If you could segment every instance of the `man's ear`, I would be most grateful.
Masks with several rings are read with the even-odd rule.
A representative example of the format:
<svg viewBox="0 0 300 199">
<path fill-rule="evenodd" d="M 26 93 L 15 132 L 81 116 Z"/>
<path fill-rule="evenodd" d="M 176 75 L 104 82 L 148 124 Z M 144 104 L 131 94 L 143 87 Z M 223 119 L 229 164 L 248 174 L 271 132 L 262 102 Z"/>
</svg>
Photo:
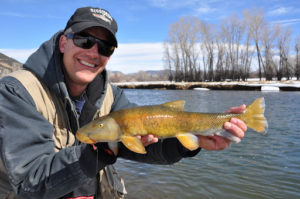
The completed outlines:
<svg viewBox="0 0 300 199">
<path fill-rule="evenodd" d="M 65 48 L 67 41 L 67 37 L 64 35 L 62 35 L 59 40 L 59 48 L 61 53 L 64 53 L 65 52 Z"/>
</svg>

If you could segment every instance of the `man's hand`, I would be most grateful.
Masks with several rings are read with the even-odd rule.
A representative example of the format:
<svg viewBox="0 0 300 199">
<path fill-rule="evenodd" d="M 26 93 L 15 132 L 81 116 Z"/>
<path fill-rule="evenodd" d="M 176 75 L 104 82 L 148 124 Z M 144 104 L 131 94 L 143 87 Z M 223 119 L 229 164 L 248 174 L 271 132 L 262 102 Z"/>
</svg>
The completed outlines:
<svg viewBox="0 0 300 199">
<path fill-rule="evenodd" d="M 225 149 L 229 146 L 231 145 L 231 141 L 223 137 L 215 135 L 213 136 L 203 136 L 199 135 L 198 137 L 197 135 L 199 142 L 199 146 L 207 150 L 221 150 Z M 244 133 L 246 132 L 247 128 L 246 124 L 242 121 L 241 120 L 236 118 L 232 118 L 230 122 L 226 122 L 224 125 L 224 129 L 231 133 L 235 136 L 241 139 L 242 138 L 244 137 Z M 229 113 L 241 113 L 246 109 L 246 105 L 242 104 L 244 105 L 242 105 L 238 107 L 232 107 L 226 111 Z"/>
<path fill-rule="evenodd" d="M 154 143 L 158 142 L 158 137 L 155 136 L 151 134 L 143 136 L 136 136 L 140 139 L 141 139 L 142 144 L 146 147 L 147 146 Z"/>
</svg>

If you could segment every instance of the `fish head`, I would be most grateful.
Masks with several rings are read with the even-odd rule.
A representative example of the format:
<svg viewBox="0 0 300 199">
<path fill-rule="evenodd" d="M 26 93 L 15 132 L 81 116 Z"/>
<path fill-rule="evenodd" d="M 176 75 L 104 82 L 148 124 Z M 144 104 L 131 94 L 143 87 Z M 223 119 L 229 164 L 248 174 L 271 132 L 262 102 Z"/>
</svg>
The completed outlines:
<svg viewBox="0 0 300 199">
<path fill-rule="evenodd" d="M 78 140 L 84 143 L 90 144 L 94 144 L 100 142 L 114 142 L 119 140 L 121 136 L 121 131 L 119 126 L 117 122 L 113 118 L 109 116 L 105 116 L 97 119 L 89 123 L 81 128 L 77 131 L 76 136 Z"/>
</svg>

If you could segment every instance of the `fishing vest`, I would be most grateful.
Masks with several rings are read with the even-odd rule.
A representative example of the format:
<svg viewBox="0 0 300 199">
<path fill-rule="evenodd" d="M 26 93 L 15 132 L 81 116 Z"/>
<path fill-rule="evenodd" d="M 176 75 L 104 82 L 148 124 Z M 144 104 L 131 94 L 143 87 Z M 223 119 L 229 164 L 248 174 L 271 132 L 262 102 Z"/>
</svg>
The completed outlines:
<svg viewBox="0 0 300 199">
<path fill-rule="evenodd" d="M 37 109 L 54 127 L 53 138 L 55 145 L 54 151 L 57 152 L 66 147 L 72 146 L 75 142 L 75 137 L 73 133 L 68 133 L 68 129 L 71 129 L 68 121 L 64 119 L 67 114 L 62 100 L 56 95 L 50 92 L 47 86 L 36 77 L 32 72 L 25 70 L 19 70 L 8 75 L 20 81 L 32 97 Z M 113 165 L 108 165 L 98 173 L 100 181 L 98 189 L 100 190 L 101 194 L 97 199 L 125 198 L 126 191 L 123 179 L 119 177 L 119 176 Z M 2 161 L 0 161 L 0 198 L 9 199 L 14 199 L 21 198 L 16 196 L 9 183 Z M 112 88 L 110 84 L 107 85 L 106 93 L 101 108 L 95 113 L 94 119 L 109 114 L 114 100 Z M 7 193 L 3 197 L 1 193 Z"/>
</svg>

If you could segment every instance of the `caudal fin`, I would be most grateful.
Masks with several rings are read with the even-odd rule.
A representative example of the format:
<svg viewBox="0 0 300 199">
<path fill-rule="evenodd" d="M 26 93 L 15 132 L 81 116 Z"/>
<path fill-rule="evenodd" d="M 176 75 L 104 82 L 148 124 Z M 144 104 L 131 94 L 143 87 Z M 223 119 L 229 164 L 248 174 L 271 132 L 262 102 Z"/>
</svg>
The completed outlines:
<svg viewBox="0 0 300 199">
<path fill-rule="evenodd" d="M 263 97 L 257 99 L 247 107 L 246 111 L 243 118 L 246 123 L 248 127 L 260 133 L 266 133 L 268 128 L 268 123 L 265 117 L 264 116 L 265 105 L 265 101 Z"/>
</svg>

